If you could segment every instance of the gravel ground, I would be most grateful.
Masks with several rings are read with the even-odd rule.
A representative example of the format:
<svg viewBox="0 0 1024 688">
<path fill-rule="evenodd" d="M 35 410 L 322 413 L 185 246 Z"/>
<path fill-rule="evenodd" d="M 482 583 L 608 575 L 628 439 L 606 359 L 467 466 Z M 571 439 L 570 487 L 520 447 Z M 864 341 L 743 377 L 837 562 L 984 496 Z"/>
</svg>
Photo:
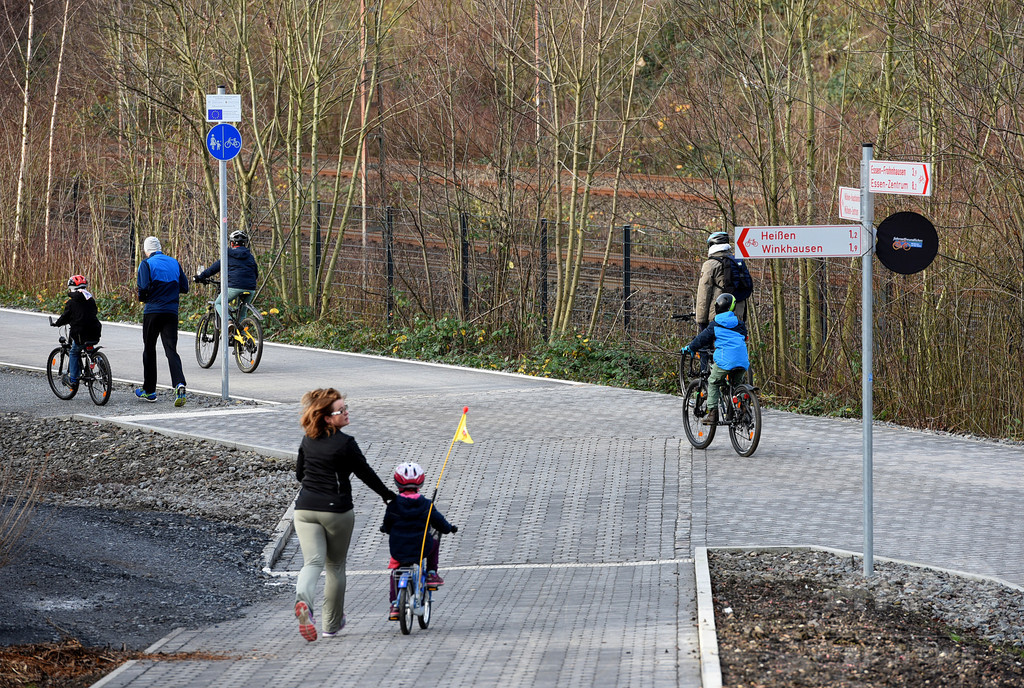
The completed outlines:
<svg viewBox="0 0 1024 688">
<path fill-rule="evenodd" d="M 928 569 L 875 560 L 875 574 L 870 580 L 863 577 L 863 560 L 810 550 L 769 550 L 748 552 L 712 551 L 709 556 L 723 679 L 725 686 L 777 688 L 796 686 L 978 686 L 1018 687 L 1024 685 L 1024 592 L 998 583 L 971 579 Z"/>
<path fill-rule="evenodd" d="M 4 456 L 2 485 L 8 497 L 30 469 L 44 467 L 46 477 L 40 504 L 8 566 L 0 568 L 0 645 L 53 641 L 66 634 L 78 637 L 85 644 L 143 649 L 179 626 L 194 627 L 240 616 L 242 607 L 280 592 L 281 588 L 262 573 L 262 551 L 297 490 L 292 463 L 197 440 L 170 438 L 150 432 L 54 417 L 41 419 L 16 412 L 0 414 L 0 456 Z"/>
</svg>

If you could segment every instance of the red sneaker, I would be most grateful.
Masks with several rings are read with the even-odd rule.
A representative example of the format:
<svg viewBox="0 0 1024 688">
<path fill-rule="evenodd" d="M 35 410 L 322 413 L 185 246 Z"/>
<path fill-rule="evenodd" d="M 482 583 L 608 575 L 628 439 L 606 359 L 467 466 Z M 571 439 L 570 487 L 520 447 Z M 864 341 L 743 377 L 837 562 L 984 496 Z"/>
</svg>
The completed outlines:
<svg viewBox="0 0 1024 688">
<path fill-rule="evenodd" d="M 397 603 L 393 602 L 390 606 L 388 621 L 399 621 L 399 611 Z"/>
<path fill-rule="evenodd" d="M 428 571 L 426 579 L 426 585 L 430 587 L 438 587 L 444 584 L 444 580 L 438 575 L 436 571 Z"/>
<path fill-rule="evenodd" d="M 315 620 L 312 613 L 305 602 L 300 601 L 295 603 L 295 614 L 299 622 L 299 631 L 301 636 L 308 641 L 312 642 L 317 639 L 317 633 L 315 624 Z"/>
</svg>

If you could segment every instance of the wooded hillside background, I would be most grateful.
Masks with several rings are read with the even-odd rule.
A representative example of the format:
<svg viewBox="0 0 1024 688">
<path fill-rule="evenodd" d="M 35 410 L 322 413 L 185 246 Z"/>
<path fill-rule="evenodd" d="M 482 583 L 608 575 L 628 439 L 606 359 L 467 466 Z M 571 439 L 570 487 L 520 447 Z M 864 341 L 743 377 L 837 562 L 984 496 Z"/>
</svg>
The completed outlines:
<svg viewBox="0 0 1024 688">
<path fill-rule="evenodd" d="M 1024 8 L 1018 0 L 445 0 L 337 2 L 301 0 L 1 0 L 0 266 L 3 286 L 59 292 L 69 273 L 85 272 L 99 291 L 130 300 L 142 238 L 155 233 L 188 270 L 217 258 L 216 165 L 205 151 L 204 99 L 221 85 L 243 97 L 243 153 L 230 164 L 230 224 L 252 232 L 268 291 L 303 318 L 361 317 L 372 323 L 448 314 L 490 326 L 512 326 L 523 343 L 580 332 L 632 346 L 676 348 L 684 335 L 667 324 L 668 314 L 690 309 L 708 232 L 740 225 L 837 224 L 837 187 L 858 186 L 861 143 L 875 143 L 875 158 L 931 162 L 936 183 L 930 199 L 876 196 L 876 221 L 899 209 L 921 212 L 939 229 L 940 255 L 925 272 L 901 277 L 876 264 L 876 409 L 900 422 L 1020 438 L 1024 413 L 1024 247 L 1021 232 L 1024 215 Z M 860 259 L 756 261 L 751 327 L 762 387 L 784 398 L 859 397 Z"/>
</svg>

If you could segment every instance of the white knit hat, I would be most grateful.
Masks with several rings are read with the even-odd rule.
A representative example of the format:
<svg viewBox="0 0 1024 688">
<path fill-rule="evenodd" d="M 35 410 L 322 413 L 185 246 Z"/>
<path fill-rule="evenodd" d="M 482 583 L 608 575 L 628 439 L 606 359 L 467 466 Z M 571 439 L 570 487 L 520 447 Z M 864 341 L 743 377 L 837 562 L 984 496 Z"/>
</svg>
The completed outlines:
<svg viewBox="0 0 1024 688">
<path fill-rule="evenodd" d="M 161 246 L 160 242 L 158 238 L 154 236 L 150 236 L 145 239 L 144 244 L 144 251 L 148 254 L 158 251 L 161 251 Z"/>
</svg>

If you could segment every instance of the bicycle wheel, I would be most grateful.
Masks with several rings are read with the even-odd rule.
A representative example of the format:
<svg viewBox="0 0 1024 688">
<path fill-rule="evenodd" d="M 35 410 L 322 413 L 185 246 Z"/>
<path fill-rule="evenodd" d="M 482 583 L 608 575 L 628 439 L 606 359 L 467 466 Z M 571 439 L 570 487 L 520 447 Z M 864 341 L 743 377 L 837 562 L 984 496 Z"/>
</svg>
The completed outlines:
<svg viewBox="0 0 1024 688">
<path fill-rule="evenodd" d="M 424 595 L 422 603 L 422 614 L 416 618 L 421 629 L 427 629 L 430 621 L 431 614 L 432 592 L 424 586 Z"/>
<path fill-rule="evenodd" d="M 105 405 L 109 400 L 112 389 L 112 376 L 108 358 L 102 353 L 97 353 L 92 356 L 92 360 L 89 364 L 92 372 L 92 379 L 87 382 L 90 395 L 94 403 L 99 406 Z"/>
<path fill-rule="evenodd" d="M 680 392 L 680 393 L 684 395 L 688 384 L 687 370 L 688 372 L 687 357 L 684 355 L 680 354 L 678 361 L 678 370 L 677 368 Z"/>
<path fill-rule="evenodd" d="M 246 315 L 239 322 L 231 342 L 235 355 L 237 366 L 243 373 L 251 373 L 259 366 L 263 349 L 263 335 L 258 319 L 250 315 Z"/>
<path fill-rule="evenodd" d="M 756 392 L 751 388 L 745 385 L 741 385 L 734 390 L 734 395 L 737 399 L 738 403 L 733 410 L 735 417 L 729 424 L 730 439 L 734 449 L 740 456 L 747 457 L 753 454 L 758 445 L 761 429 L 761 411 Z"/>
<path fill-rule="evenodd" d="M 398 604 L 399 608 L 399 619 L 402 633 L 406 635 L 410 634 L 412 628 L 413 606 L 409 587 L 400 588 Z"/>
<path fill-rule="evenodd" d="M 69 386 L 64 383 L 63 378 L 68 373 L 69 359 L 69 354 L 62 347 L 58 347 L 50 352 L 47 364 L 47 378 L 50 388 L 58 398 L 66 400 L 73 398 L 77 392 L 78 386 Z"/>
<path fill-rule="evenodd" d="M 702 380 L 695 380 L 689 384 L 683 398 L 683 407 L 682 411 L 684 430 L 688 439 L 692 446 L 698 449 L 704 449 L 710 444 L 714 437 L 716 429 L 715 425 L 704 426 L 702 422 L 707 413 L 706 402 L 707 398 L 706 381 Z"/>
<path fill-rule="evenodd" d="M 209 368 L 215 360 L 219 344 L 219 333 L 216 321 L 216 315 L 209 310 L 201 319 L 196 332 L 195 347 L 197 362 L 203 368 Z"/>
</svg>

